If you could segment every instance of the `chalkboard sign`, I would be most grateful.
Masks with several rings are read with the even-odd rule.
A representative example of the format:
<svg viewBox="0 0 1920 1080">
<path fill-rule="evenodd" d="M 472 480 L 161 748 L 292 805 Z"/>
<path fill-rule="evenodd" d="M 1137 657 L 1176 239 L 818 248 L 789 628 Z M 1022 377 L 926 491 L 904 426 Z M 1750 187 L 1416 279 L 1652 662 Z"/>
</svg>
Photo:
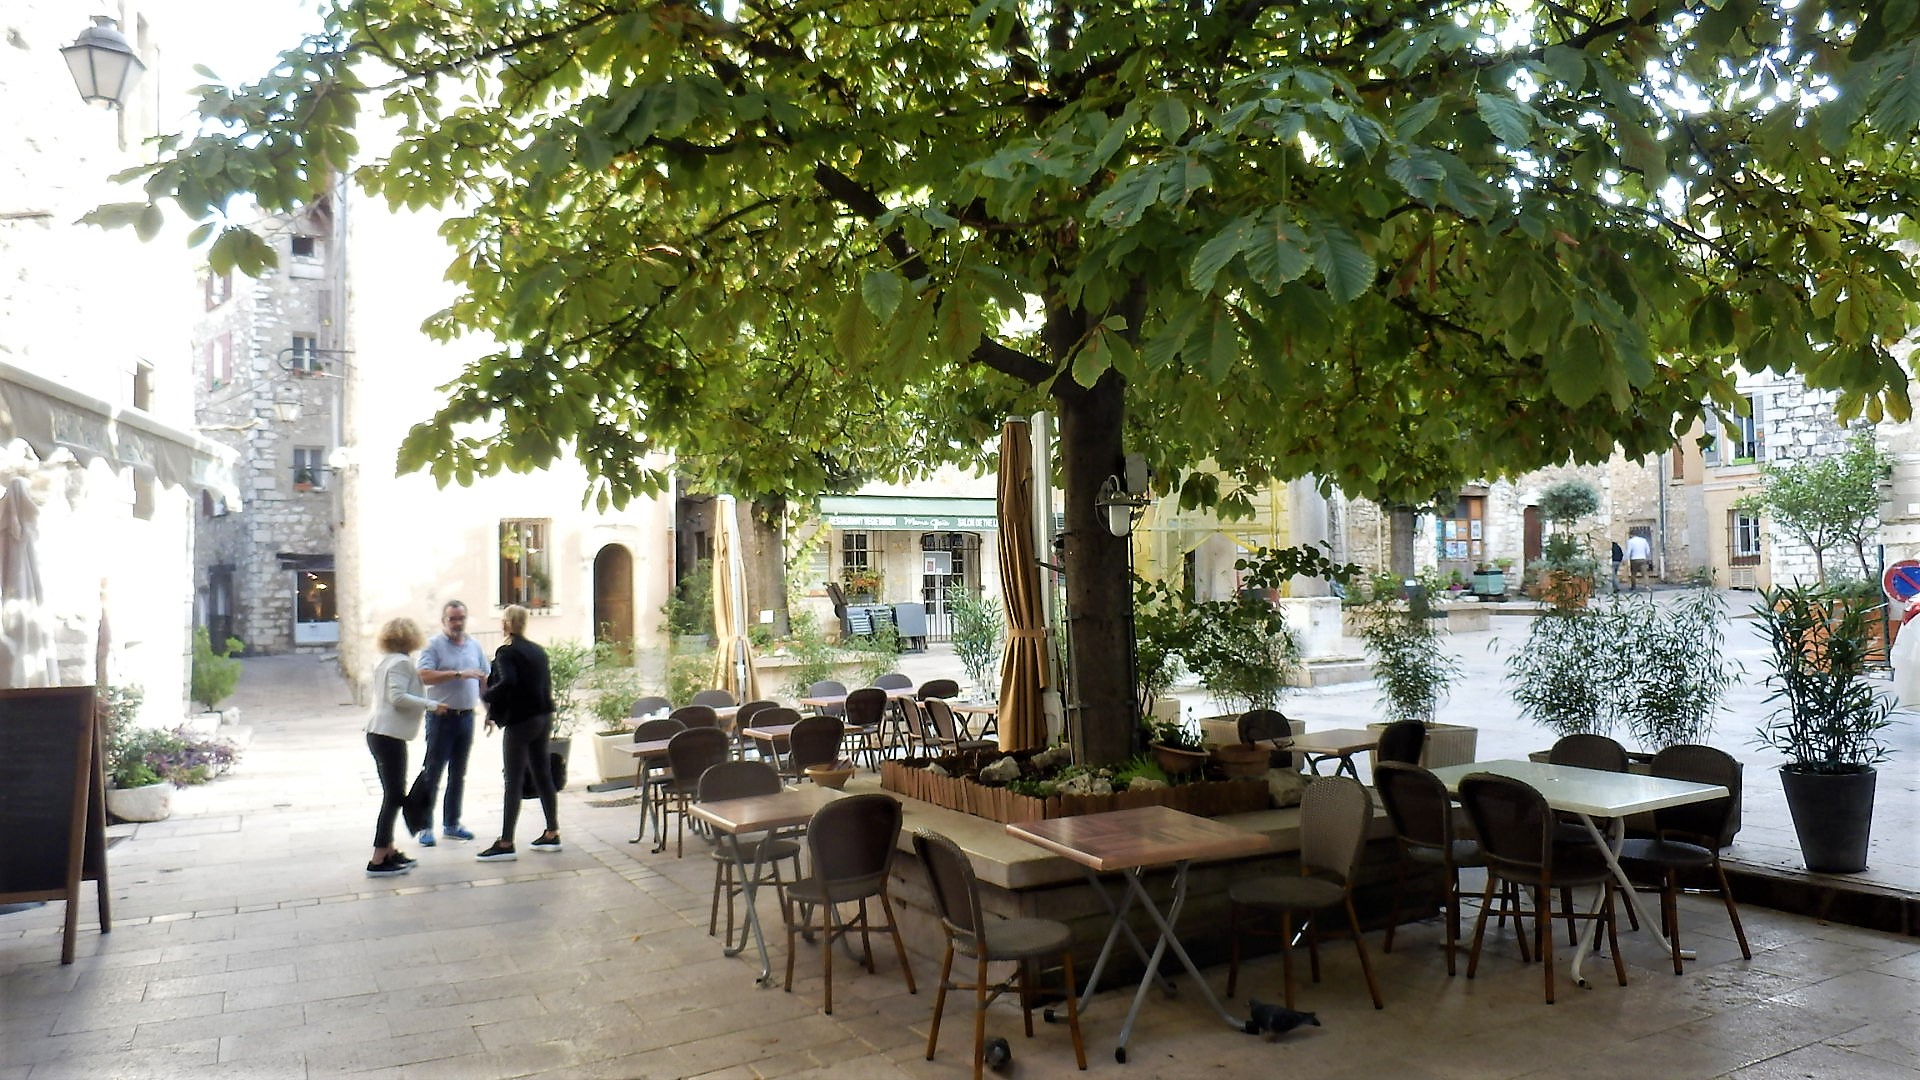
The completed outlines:
<svg viewBox="0 0 1920 1080">
<path fill-rule="evenodd" d="M 92 686 L 0 690 L 0 837 L 0 903 L 41 900 L 66 900 L 62 963 L 72 963 L 81 882 L 95 880 L 102 933 L 110 928 L 105 852 L 104 781 Z"/>
</svg>

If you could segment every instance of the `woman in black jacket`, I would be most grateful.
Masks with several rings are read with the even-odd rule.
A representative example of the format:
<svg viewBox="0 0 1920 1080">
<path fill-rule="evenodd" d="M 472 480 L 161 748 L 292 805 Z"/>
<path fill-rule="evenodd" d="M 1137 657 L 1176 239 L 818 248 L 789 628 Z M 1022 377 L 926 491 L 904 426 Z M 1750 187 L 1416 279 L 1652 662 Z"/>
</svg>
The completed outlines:
<svg viewBox="0 0 1920 1080">
<path fill-rule="evenodd" d="M 548 658 L 543 648 L 524 637 L 528 610 L 512 604 L 503 611 L 503 628 L 508 640 L 496 651 L 483 698 L 488 707 L 487 730 L 501 728 L 506 787 L 500 838 L 476 857 L 481 861 L 517 860 L 514 839 L 524 778 L 530 773 L 545 816 L 546 831 L 530 845 L 535 851 L 561 852 L 557 821 L 557 799 L 548 760 L 554 706 Z"/>
</svg>

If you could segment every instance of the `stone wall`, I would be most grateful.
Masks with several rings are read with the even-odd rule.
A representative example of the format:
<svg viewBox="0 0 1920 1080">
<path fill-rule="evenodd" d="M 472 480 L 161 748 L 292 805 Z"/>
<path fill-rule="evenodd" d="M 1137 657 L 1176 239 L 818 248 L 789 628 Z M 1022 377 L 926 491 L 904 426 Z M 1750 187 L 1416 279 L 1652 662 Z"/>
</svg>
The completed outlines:
<svg viewBox="0 0 1920 1080">
<path fill-rule="evenodd" d="M 1843 453 L 1851 432 L 1839 425 L 1834 416 L 1835 392 L 1808 388 L 1796 381 L 1778 383 L 1768 391 L 1764 415 L 1768 464 L 1780 465 Z M 1817 577 L 1812 548 L 1769 520 L 1765 526 L 1770 542 L 1770 569 L 1773 582 L 1812 581 Z M 1826 559 L 1829 576 L 1860 576 L 1861 569 L 1857 555 L 1848 547 L 1828 551 Z M 1875 561 L 1875 552 L 1870 548 L 1867 555 L 1870 564 Z M 1877 573 L 1877 567 L 1869 565 L 1868 574 Z"/>
</svg>

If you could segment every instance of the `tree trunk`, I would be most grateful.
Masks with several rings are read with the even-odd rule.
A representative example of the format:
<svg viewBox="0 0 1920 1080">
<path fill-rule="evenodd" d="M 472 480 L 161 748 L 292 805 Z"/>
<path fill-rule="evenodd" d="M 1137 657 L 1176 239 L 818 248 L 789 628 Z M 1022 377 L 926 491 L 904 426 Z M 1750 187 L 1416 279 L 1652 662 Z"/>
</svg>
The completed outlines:
<svg viewBox="0 0 1920 1080">
<path fill-rule="evenodd" d="M 1062 379 L 1055 391 L 1059 420 L 1059 462 L 1065 496 L 1064 566 L 1066 579 L 1068 636 L 1072 656 L 1068 728 L 1079 761 L 1092 764 L 1120 763 L 1136 753 L 1137 718 L 1134 713 L 1134 645 L 1132 633 L 1132 586 L 1127 547 L 1131 540 L 1111 536 L 1095 503 L 1102 481 L 1123 469 L 1124 379 L 1110 370 L 1089 390 Z"/>
<path fill-rule="evenodd" d="M 785 498 L 778 496 L 765 496 L 750 501 L 736 501 L 738 530 L 743 540 L 746 583 L 747 618 L 749 626 L 759 625 L 760 611 L 773 611 L 773 622 L 770 627 L 775 637 L 786 637 L 790 631 L 784 556 L 784 536 Z"/>
<path fill-rule="evenodd" d="M 1398 583 L 1415 578 L 1415 509 L 1404 506 L 1396 506 L 1390 510 L 1390 568 Z"/>
</svg>

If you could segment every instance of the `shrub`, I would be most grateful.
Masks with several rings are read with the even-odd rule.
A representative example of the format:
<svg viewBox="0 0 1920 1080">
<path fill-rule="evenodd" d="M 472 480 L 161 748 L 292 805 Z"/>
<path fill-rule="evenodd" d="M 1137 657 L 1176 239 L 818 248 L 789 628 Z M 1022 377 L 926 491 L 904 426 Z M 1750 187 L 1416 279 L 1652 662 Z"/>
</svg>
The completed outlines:
<svg viewBox="0 0 1920 1080">
<path fill-rule="evenodd" d="M 166 780 L 180 787 L 203 783 L 226 771 L 238 757 L 231 743 L 203 737 L 183 727 L 170 731 L 155 729 L 122 729 L 108 746 L 108 760 L 111 779 L 117 787 L 131 788 Z"/>
<path fill-rule="evenodd" d="M 976 594 L 965 586 L 954 586 L 948 590 L 948 607 L 953 619 L 952 642 L 954 651 L 976 692 L 987 693 L 990 684 L 997 683 L 996 672 L 1000 657 L 1004 620 L 999 602 Z"/>
<path fill-rule="evenodd" d="M 195 626 L 190 679 L 190 696 L 193 701 L 204 706 L 206 711 L 216 711 L 220 702 L 231 696 L 237 684 L 241 669 L 240 661 L 231 657 L 231 653 L 245 646 L 240 639 L 229 637 L 218 651 L 213 648 L 207 629 Z"/>
</svg>

